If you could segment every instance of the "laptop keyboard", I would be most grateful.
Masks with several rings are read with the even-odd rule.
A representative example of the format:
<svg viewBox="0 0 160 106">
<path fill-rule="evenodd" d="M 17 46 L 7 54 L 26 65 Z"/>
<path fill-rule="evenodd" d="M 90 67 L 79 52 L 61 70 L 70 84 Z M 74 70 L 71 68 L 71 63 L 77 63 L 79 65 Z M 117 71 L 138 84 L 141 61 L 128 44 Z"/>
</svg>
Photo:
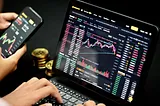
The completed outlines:
<svg viewBox="0 0 160 106">
<path fill-rule="evenodd" d="M 90 99 L 86 97 L 85 96 L 74 91 L 70 89 L 69 89 L 66 87 L 52 80 L 49 81 L 52 82 L 58 89 L 63 100 L 63 104 L 61 104 L 57 103 L 55 99 L 54 98 L 49 96 L 41 100 L 34 105 L 35 106 L 39 106 L 41 104 L 48 103 L 52 103 L 53 106 L 76 106 L 78 104 L 82 104 L 86 101 Z"/>
</svg>

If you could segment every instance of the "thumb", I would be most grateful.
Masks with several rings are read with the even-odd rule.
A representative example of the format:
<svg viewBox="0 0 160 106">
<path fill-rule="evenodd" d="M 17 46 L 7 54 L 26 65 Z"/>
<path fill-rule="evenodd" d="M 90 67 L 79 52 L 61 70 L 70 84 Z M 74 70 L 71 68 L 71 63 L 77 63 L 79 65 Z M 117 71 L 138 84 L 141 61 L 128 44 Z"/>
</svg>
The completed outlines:
<svg viewBox="0 0 160 106">
<path fill-rule="evenodd" d="M 2 48 L 0 46 L 0 59 L 4 58 L 1 56 L 2 52 Z"/>
<path fill-rule="evenodd" d="M 11 58 L 16 59 L 18 61 L 23 55 L 26 51 L 27 49 L 26 45 L 23 46 L 23 47 L 18 50 L 12 55 L 8 58 Z"/>
<path fill-rule="evenodd" d="M 0 46 L 0 55 L 2 52 L 2 50 Z"/>
<path fill-rule="evenodd" d="M 50 103 L 46 103 L 41 105 L 39 106 L 52 106 L 52 104 Z"/>
</svg>

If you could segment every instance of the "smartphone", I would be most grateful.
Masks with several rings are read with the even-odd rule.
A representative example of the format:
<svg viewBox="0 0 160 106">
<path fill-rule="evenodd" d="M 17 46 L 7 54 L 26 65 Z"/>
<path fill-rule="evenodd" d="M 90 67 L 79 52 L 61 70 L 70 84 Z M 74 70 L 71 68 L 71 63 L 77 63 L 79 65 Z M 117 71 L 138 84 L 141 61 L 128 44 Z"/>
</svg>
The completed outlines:
<svg viewBox="0 0 160 106">
<path fill-rule="evenodd" d="M 23 46 L 35 32 L 39 29 L 43 22 L 43 20 L 41 16 L 32 8 L 28 6 L 27 7 L 26 6 L 14 21 L 12 21 L 11 25 L 6 29 L 0 37 L 0 46 L 2 49 L 2 57 L 6 58 L 10 56 L 11 55 L 16 52 L 16 50 Z"/>
</svg>

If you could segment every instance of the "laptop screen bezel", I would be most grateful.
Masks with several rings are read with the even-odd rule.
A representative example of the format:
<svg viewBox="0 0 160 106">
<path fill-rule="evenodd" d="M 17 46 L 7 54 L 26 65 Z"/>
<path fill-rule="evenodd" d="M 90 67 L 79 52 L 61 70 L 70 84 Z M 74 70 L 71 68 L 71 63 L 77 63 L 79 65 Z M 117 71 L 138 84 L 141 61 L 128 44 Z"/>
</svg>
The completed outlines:
<svg viewBox="0 0 160 106">
<path fill-rule="evenodd" d="M 116 18 L 114 19 L 122 20 L 132 25 L 138 26 L 144 28 L 149 31 L 152 32 L 152 36 L 150 36 L 152 41 L 151 42 L 146 59 L 146 61 L 144 64 L 144 66 L 141 75 L 139 85 L 136 89 L 134 97 L 133 96 L 134 100 L 131 102 L 133 103 L 139 98 L 140 98 L 143 93 L 145 83 L 148 72 L 152 62 L 153 56 L 155 52 L 156 47 L 158 39 L 159 29 L 158 27 L 149 23 L 133 18 L 126 15 L 122 14 L 106 9 L 89 3 L 79 0 L 70 0 L 70 2 L 69 2 L 65 17 L 62 28 L 60 37 L 58 42 L 56 51 L 56 55 L 54 59 L 56 61 L 59 51 L 62 40 L 63 37 L 65 32 L 66 24 L 68 20 L 69 13 L 72 6 L 73 5 L 78 7 L 82 7 L 98 13 L 109 14 L 111 14 L 111 17 Z M 97 88 L 94 86 L 70 75 L 63 72 L 62 71 L 63 70 L 59 70 L 57 71 L 61 71 L 63 75 L 64 73 L 64 76 L 73 81 L 76 83 L 77 83 L 84 87 L 93 91 L 95 91 L 103 97 L 110 100 L 115 102 L 119 104 L 131 104 L 131 103 L 127 101 L 122 99 L 119 97 L 113 95 L 98 88 Z M 53 66 L 54 68 L 55 70 L 56 63 L 55 61 Z"/>
</svg>

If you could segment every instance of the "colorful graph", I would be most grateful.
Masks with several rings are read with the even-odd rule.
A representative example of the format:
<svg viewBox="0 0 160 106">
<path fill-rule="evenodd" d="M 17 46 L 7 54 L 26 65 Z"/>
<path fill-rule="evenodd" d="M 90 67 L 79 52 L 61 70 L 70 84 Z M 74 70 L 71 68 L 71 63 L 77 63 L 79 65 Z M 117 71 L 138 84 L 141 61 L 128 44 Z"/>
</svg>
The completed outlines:
<svg viewBox="0 0 160 106">
<path fill-rule="evenodd" d="M 111 49 L 112 49 L 112 52 L 99 52 L 96 54 L 116 54 L 116 49 L 114 45 L 115 44 L 108 45 L 110 44 L 102 44 L 101 41 L 97 39 L 94 43 L 91 43 L 90 39 L 88 38 L 86 41 L 82 42 L 82 45 L 85 45 L 86 48 L 91 48 L 97 46 L 101 48 L 102 49 L 106 48 Z"/>
<path fill-rule="evenodd" d="M 87 65 L 83 59 L 81 63 L 81 61 L 78 61 L 77 64 L 81 66 L 86 68 L 87 69 L 99 74 L 108 78 L 109 78 L 109 72 L 107 71 L 101 71 L 97 69 L 97 68 L 90 65 Z"/>
<path fill-rule="evenodd" d="M 7 38 L 7 33 L 3 35 L 0 37 L 0 40 L 2 40 L 2 43 L 3 45 L 7 43 L 9 45 L 10 45 L 8 49 L 9 52 L 16 40 L 16 36 L 15 38 L 14 36 L 12 40 Z"/>
</svg>

